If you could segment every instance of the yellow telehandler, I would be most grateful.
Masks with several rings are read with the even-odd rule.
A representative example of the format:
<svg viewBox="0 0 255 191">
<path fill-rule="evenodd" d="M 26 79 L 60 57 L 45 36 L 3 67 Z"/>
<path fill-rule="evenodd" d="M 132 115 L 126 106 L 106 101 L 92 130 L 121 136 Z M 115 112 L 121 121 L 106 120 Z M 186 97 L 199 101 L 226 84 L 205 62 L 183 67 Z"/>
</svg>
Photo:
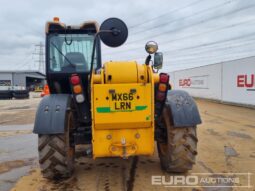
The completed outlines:
<svg viewBox="0 0 255 191">
<path fill-rule="evenodd" d="M 163 63 L 163 54 L 159 52 L 157 43 L 151 41 L 146 44 L 145 48 L 148 53 L 145 63 L 140 64 L 135 61 L 111 61 L 101 64 L 101 54 L 100 41 L 110 47 L 117 47 L 123 44 L 128 36 L 128 30 L 126 24 L 118 18 L 111 18 L 104 21 L 100 27 L 93 21 L 88 21 L 76 26 L 70 26 L 63 23 L 56 17 L 53 21 L 46 23 L 46 73 L 50 94 L 44 97 L 40 103 L 37 111 L 34 128 L 34 133 L 38 134 L 38 142 L 39 162 L 42 174 L 46 178 L 51 179 L 71 176 L 74 169 L 75 145 L 82 144 L 89 144 L 92 148 L 92 155 L 94 159 L 101 157 L 118 157 L 127 158 L 131 156 L 144 155 L 153 155 L 156 142 L 162 169 L 168 172 L 185 172 L 191 169 L 197 154 L 197 140 L 196 127 L 201 121 L 197 107 L 193 99 L 184 91 L 172 90 L 169 82 L 170 76 L 166 73 L 158 73 Z"/>
</svg>

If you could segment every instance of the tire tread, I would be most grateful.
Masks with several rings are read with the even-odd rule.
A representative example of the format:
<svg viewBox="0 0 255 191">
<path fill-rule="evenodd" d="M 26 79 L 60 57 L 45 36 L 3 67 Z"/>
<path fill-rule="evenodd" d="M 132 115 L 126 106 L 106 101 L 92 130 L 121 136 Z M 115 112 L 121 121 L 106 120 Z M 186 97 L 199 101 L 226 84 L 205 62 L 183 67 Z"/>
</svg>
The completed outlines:
<svg viewBox="0 0 255 191">
<path fill-rule="evenodd" d="M 160 159 L 162 169 L 168 172 L 187 172 L 187 171 L 192 169 L 192 167 L 195 163 L 195 159 L 197 154 L 197 144 L 198 140 L 196 134 L 196 127 L 182 127 L 174 128 L 172 124 L 173 124 L 171 115 L 170 106 L 169 106 L 166 101 L 165 107 L 163 111 L 162 119 L 166 129 L 167 129 L 167 136 L 168 138 L 166 143 L 158 143 L 158 151 Z M 161 151 L 162 146 L 161 148 L 160 144 L 167 144 L 167 150 L 165 151 Z"/>
</svg>

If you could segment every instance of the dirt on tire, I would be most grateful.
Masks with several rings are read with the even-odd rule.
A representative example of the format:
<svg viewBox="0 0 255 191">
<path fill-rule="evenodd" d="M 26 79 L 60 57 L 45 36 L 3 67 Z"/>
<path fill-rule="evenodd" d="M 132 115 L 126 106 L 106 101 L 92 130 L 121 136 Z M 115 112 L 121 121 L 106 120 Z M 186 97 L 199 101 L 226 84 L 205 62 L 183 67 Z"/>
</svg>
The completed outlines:
<svg viewBox="0 0 255 191">
<path fill-rule="evenodd" d="M 162 123 L 166 129 L 167 134 L 167 138 L 166 142 L 157 142 L 158 152 L 162 169 L 168 172 L 186 172 L 192 168 L 195 163 L 197 152 L 197 143 L 198 141 L 196 131 L 196 127 L 179 127 L 177 128 L 173 127 L 173 122 L 171 116 L 171 112 L 170 107 L 167 102 L 163 110 L 162 117 Z"/>
<path fill-rule="evenodd" d="M 43 177 L 48 178 L 54 178 L 58 176 L 65 177 L 69 177 L 73 171 L 73 167 L 72 163 L 68 162 L 70 159 L 68 156 L 68 152 L 65 151 L 65 140 L 63 135 L 39 135 L 38 140 L 39 162 L 41 169 L 41 171 L 43 175 Z"/>
<path fill-rule="evenodd" d="M 52 179 L 61 178 L 67 178 L 71 176 L 74 170 L 74 147 L 70 145 L 69 134 L 69 129 L 72 128 L 72 113 L 68 113 L 67 116 L 65 132 L 64 134 L 42 135 L 38 135 L 38 143 L 39 161 L 41 172 L 44 178 Z"/>
</svg>

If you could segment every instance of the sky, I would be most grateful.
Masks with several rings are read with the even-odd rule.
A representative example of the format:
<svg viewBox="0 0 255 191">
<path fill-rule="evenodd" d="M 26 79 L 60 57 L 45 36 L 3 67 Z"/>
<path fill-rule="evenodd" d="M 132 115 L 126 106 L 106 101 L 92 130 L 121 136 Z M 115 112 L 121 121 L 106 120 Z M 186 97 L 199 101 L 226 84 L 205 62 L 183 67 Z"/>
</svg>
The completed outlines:
<svg viewBox="0 0 255 191">
<path fill-rule="evenodd" d="M 103 62 L 110 60 L 136 60 L 140 63 L 143 63 L 147 55 L 144 48 L 147 41 L 153 40 L 157 42 L 159 47 L 159 51 L 164 53 L 164 65 L 163 70 L 168 72 L 178 70 L 222 62 L 246 57 L 255 56 L 255 0 L 157 0 L 153 1 L 143 0 L 95 0 L 91 1 L 83 0 L 68 1 L 64 0 L 11 0 L 0 0 L 1 4 L 0 11 L 0 70 L 38 70 L 38 58 L 35 54 L 38 50 L 35 45 L 45 41 L 45 23 L 56 16 L 60 18 L 61 22 L 71 25 L 79 24 L 87 20 L 96 20 L 99 24 L 109 17 L 117 17 L 123 20 L 127 25 L 129 29 L 129 35 L 125 44 L 120 47 L 112 48 L 102 45 L 102 56 Z"/>
</svg>

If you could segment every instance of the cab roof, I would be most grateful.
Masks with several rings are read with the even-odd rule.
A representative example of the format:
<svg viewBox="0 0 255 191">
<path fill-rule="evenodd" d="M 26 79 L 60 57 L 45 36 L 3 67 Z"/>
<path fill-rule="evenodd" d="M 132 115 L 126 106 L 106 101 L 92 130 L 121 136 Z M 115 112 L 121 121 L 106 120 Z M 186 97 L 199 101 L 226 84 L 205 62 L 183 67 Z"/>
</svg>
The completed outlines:
<svg viewBox="0 0 255 191">
<path fill-rule="evenodd" d="M 99 30 L 99 26 L 97 22 L 95 21 L 88 21 L 81 23 L 83 24 L 77 25 L 67 25 L 64 23 L 58 21 L 60 20 L 54 18 L 54 21 L 50 21 L 46 23 L 45 29 L 45 33 L 47 34 L 52 33 L 60 33 L 69 31 L 73 31 L 85 33 L 87 32 L 90 33 L 97 33 Z"/>
</svg>

